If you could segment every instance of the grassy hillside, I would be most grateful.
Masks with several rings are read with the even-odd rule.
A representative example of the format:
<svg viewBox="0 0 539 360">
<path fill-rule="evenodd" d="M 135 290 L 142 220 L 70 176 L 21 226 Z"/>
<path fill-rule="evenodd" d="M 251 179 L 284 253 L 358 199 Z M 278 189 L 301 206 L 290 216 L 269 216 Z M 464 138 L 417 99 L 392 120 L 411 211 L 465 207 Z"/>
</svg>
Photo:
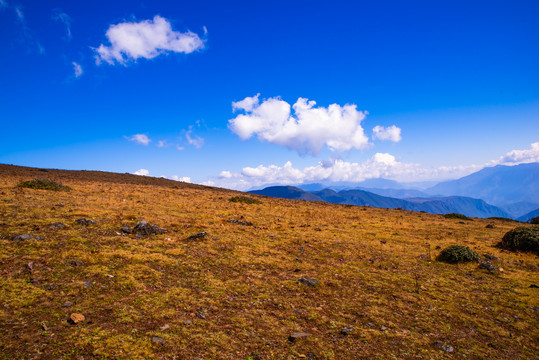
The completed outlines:
<svg viewBox="0 0 539 360">
<path fill-rule="evenodd" d="M 41 170 L 0 165 L 0 352 L 0 359 L 86 359 L 90 358 L 195 359 L 535 359 L 539 351 L 539 289 L 531 285 L 539 285 L 539 260 L 534 254 L 506 252 L 493 247 L 515 223 L 482 219 L 463 221 L 422 213 L 280 199 L 247 194 L 261 203 L 232 202 L 228 200 L 242 193 L 126 174 Z M 496 256 L 494 275 L 473 263 L 454 265 L 431 261 L 443 248 L 454 244 L 467 245 L 480 254 Z M 59 191 L 16 188 L 19 182 L 45 177 L 71 188 Z M 141 237 L 121 232 L 122 226 L 132 228 L 142 219 L 168 231 L 163 234 Z M 11 237 L 28 233 L 36 238 L 17 241 Z M 288 339 L 296 331 L 310 334 L 306 338 Z M 96 223 L 88 225 L 76 221 L 83 217 Z M 319 280 L 313 286 L 299 278 Z"/>
</svg>

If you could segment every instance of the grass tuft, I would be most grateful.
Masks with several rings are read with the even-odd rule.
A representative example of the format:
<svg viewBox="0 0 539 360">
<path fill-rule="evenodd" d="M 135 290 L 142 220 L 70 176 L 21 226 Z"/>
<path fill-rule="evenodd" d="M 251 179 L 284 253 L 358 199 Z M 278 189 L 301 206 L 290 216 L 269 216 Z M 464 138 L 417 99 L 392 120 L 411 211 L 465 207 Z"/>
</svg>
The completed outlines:
<svg viewBox="0 0 539 360">
<path fill-rule="evenodd" d="M 238 203 L 253 204 L 261 204 L 261 201 L 258 200 L 250 197 L 244 196 L 234 196 L 229 199 L 229 201 Z"/>
<path fill-rule="evenodd" d="M 58 182 L 52 180 L 46 179 L 33 179 L 35 180 L 22 181 L 18 183 L 17 187 L 22 188 L 37 189 L 41 190 L 62 191 L 66 191 L 70 190 L 70 188 Z"/>
</svg>

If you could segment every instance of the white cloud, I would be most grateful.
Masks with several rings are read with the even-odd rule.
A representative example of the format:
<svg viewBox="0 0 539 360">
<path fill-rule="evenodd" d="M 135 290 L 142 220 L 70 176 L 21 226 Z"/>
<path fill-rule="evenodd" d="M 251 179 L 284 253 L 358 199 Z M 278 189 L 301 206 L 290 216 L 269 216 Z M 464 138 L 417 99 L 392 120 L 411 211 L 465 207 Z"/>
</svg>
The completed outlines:
<svg viewBox="0 0 539 360">
<path fill-rule="evenodd" d="M 177 145 L 179 146 L 176 146 L 177 150 L 180 151 L 184 150 L 185 148 L 181 146 Z"/>
<path fill-rule="evenodd" d="M 72 36 L 71 29 L 71 24 L 72 18 L 67 14 L 58 9 L 54 9 L 53 12 L 52 18 L 53 20 L 62 22 L 65 25 L 67 38 L 69 40 L 71 40 Z"/>
<path fill-rule="evenodd" d="M 150 174 L 148 170 L 146 169 L 139 169 L 139 170 L 134 172 L 133 174 L 138 175 L 144 176 L 148 176 Z"/>
<path fill-rule="evenodd" d="M 185 134 L 186 139 L 188 143 L 198 149 L 202 147 L 205 141 L 204 139 L 198 136 L 194 135 L 192 135 L 192 131 L 190 128 Z"/>
<path fill-rule="evenodd" d="M 95 51 L 97 52 L 96 59 L 98 64 L 104 61 L 110 64 L 119 63 L 124 64 L 129 60 L 136 60 L 140 58 L 150 59 L 162 54 L 169 52 L 182 53 L 188 54 L 204 48 L 204 41 L 196 34 L 189 31 L 183 33 L 172 30 L 170 22 L 166 19 L 157 15 L 151 20 L 146 20 L 138 22 L 125 22 L 113 25 L 108 28 L 106 35 L 111 45 L 107 46 L 101 44 Z"/>
<path fill-rule="evenodd" d="M 232 104 L 234 111 L 241 110 L 246 112 L 229 121 L 229 128 L 243 140 L 247 139 L 254 135 L 261 141 L 266 141 L 292 149 L 301 154 L 309 153 L 315 155 L 325 146 L 332 151 L 344 151 L 352 149 L 365 149 L 370 145 L 361 125 L 361 121 L 366 117 L 367 112 L 358 111 L 356 105 L 348 104 L 341 106 L 337 104 L 332 104 L 327 107 L 315 107 L 316 102 L 301 97 L 292 106 L 278 97 L 266 99 L 260 102 L 258 93 L 255 97 L 248 97 Z"/>
<path fill-rule="evenodd" d="M 130 137 L 127 137 L 128 140 L 145 146 L 149 145 L 149 144 L 151 141 L 147 135 L 143 134 L 136 134 Z"/>
<path fill-rule="evenodd" d="M 241 174 L 235 173 L 233 173 L 229 171 L 222 171 L 219 175 L 218 177 L 221 179 L 227 179 L 236 178 L 241 176 Z"/>
<path fill-rule="evenodd" d="M 497 160 L 492 161 L 490 164 L 491 166 L 500 164 L 505 165 L 515 165 L 523 163 L 528 163 L 539 162 L 539 142 L 531 143 L 530 149 L 524 150 L 513 150 L 502 156 Z"/>
<path fill-rule="evenodd" d="M 189 183 L 191 183 L 191 178 L 189 177 L 180 177 L 176 175 L 174 175 L 168 178 L 172 180 L 179 181 Z"/>
<path fill-rule="evenodd" d="M 400 128 L 394 125 L 386 128 L 378 125 L 373 128 L 373 139 L 386 140 L 391 141 L 396 143 L 402 140 L 401 132 Z"/>
<path fill-rule="evenodd" d="M 17 17 L 21 23 L 25 24 L 25 19 L 23 11 L 22 12 L 22 7 L 18 6 L 16 6 L 13 8 Z"/>
<path fill-rule="evenodd" d="M 83 69 L 82 69 L 81 65 L 75 62 L 72 62 L 74 73 L 74 74 L 76 78 L 80 77 L 83 73 Z"/>
<path fill-rule="evenodd" d="M 167 141 L 165 140 L 159 140 L 156 146 L 159 148 L 168 147 Z"/>
</svg>

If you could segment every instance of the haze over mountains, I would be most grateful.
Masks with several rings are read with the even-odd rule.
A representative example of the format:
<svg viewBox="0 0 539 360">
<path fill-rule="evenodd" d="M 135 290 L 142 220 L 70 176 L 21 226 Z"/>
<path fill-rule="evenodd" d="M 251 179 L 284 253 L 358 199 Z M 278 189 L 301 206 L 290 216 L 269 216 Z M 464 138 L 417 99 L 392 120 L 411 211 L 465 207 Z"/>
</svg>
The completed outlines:
<svg viewBox="0 0 539 360">
<path fill-rule="evenodd" d="M 295 199 L 387 208 L 401 208 L 407 210 L 441 214 L 458 213 L 473 217 L 504 217 L 526 221 L 539 214 L 539 162 L 512 166 L 497 166 L 483 169 L 475 173 L 456 180 L 442 182 L 429 187 L 424 183 L 405 184 L 385 179 L 372 179 L 359 183 L 306 184 L 297 186 L 273 186 L 250 192 L 262 195 Z"/>
</svg>

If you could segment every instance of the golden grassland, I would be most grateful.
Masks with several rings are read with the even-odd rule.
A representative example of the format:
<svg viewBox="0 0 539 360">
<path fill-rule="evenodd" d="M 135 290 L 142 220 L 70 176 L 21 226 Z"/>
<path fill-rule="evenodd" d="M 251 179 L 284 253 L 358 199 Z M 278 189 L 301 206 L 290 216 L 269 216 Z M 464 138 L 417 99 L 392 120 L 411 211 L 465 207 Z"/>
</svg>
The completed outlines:
<svg viewBox="0 0 539 360">
<path fill-rule="evenodd" d="M 520 224 L 509 221 L 477 219 L 462 221 L 424 213 L 248 196 L 261 200 L 261 204 L 247 204 L 228 201 L 241 193 L 160 179 L 123 174 L 45 170 L 0 165 L 0 359 L 198 359 L 538 359 L 539 289 L 529 287 L 539 283 L 537 255 L 504 251 L 494 247 L 506 232 Z M 495 275 L 479 268 L 477 263 L 453 265 L 433 261 L 441 249 L 453 244 L 467 245 L 480 254 L 488 253 L 499 258 Z M 122 226 L 132 227 L 142 219 L 166 229 L 168 233 L 141 238 L 119 233 Z M 71 191 L 50 191 L 17 188 L 18 182 L 42 177 L 64 183 Z M 22 234 L 42 236 L 44 240 L 11 241 L 11 236 Z M 287 338 L 295 331 L 309 332 L 309 337 L 292 342 Z M 74 325 L 67 321 L 71 313 L 83 314 L 86 320 Z M 84 227 L 75 222 L 83 216 L 97 224 Z M 320 280 L 314 287 L 296 280 L 302 277 Z M 193 240 L 187 237 L 202 231 L 208 232 L 206 238 Z M 239 219 L 254 223 L 251 227 L 227 221 Z M 57 230 L 49 225 L 60 221 L 67 228 Z M 354 327 L 346 336 L 340 333 L 344 327 Z M 439 344 L 450 345 L 454 350 L 447 353 Z M 73 266 L 72 260 L 82 261 L 82 266 Z"/>
</svg>

